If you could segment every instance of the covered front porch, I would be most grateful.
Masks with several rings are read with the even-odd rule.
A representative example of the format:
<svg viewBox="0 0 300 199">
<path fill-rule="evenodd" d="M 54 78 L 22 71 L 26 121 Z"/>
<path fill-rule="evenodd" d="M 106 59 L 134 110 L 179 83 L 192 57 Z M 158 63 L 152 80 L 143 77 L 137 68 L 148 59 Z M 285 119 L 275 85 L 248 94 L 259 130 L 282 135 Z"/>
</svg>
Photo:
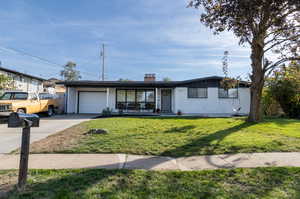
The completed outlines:
<svg viewBox="0 0 300 199">
<path fill-rule="evenodd" d="M 172 89 L 152 88 L 128 88 L 124 89 L 120 88 L 116 88 L 116 105 L 115 110 L 123 112 L 130 112 L 153 113 L 173 113 L 172 104 L 172 93 L 173 93 Z"/>
</svg>

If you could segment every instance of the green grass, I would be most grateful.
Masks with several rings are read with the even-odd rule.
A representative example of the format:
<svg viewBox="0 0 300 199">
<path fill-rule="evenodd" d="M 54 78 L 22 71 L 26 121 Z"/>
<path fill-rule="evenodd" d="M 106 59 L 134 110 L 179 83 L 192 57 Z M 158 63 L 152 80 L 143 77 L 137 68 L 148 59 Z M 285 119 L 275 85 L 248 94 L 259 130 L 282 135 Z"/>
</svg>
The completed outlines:
<svg viewBox="0 0 300 199">
<path fill-rule="evenodd" d="M 88 129 L 93 128 L 99 128 L 108 129 L 109 133 L 105 135 L 85 135 L 73 146 L 69 148 L 60 150 L 60 152 L 83 153 L 121 153 L 158 155 L 178 157 L 183 156 L 232 153 L 249 152 L 300 151 L 300 120 L 286 119 L 266 119 L 261 123 L 246 123 L 243 118 L 108 118 L 106 119 L 99 119 L 90 121 L 86 123 Z"/>
<path fill-rule="evenodd" d="M 254 169 L 241 169 L 223 170 L 203 171 L 181 172 L 178 171 L 164 172 L 137 170 L 93 170 L 89 169 L 73 170 L 31 170 L 30 172 L 28 185 L 25 191 L 19 193 L 15 190 L 11 191 L 7 198 L 10 199 L 35 199 L 39 198 L 48 199 L 52 198 L 59 199 L 83 199 L 87 198 L 92 199 L 106 199 L 110 198 L 121 199 L 194 199 L 254 199 L 258 198 L 263 199 L 296 199 L 300 198 L 300 168 L 258 168 Z M 5 175 L 6 177 L 16 175 L 16 171 L 0 172 L 0 178 Z"/>
</svg>

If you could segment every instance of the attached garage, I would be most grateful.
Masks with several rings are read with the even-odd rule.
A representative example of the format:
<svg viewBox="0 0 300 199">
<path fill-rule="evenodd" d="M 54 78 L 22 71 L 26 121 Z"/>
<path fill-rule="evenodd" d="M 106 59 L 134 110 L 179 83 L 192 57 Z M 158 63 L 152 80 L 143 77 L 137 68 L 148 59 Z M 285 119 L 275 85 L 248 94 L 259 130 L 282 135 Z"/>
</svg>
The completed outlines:
<svg viewBox="0 0 300 199">
<path fill-rule="evenodd" d="M 102 112 L 102 110 L 106 108 L 106 101 L 107 95 L 106 97 L 106 92 L 102 91 L 79 91 L 78 94 L 78 113 L 89 114 L 98 114 Z"/>
</svg>

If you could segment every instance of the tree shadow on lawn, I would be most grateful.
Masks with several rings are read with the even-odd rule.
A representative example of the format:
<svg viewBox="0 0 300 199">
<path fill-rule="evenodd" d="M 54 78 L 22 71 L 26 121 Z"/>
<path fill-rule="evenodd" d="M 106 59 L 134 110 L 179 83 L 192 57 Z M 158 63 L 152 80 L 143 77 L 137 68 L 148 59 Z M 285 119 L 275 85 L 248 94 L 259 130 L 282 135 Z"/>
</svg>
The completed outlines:
<svg viewBox="0 0 300 199">
<path fill-rule="evenodd" d="M 189 120 L 206 119 L 221 119 L 219 118 L 228 119 L 241 119 L 245 120 L 245 117 L 241 116 L 243 117 L 215 117 L 199 116 L 195 115 L 187 116 L 179 116 L 176 115 L 172 116 L 139 116 L 141 117 L 134 116 L 128 117 L 126 118 L 141 119 L 145 119 L 162 120 L 175 120 L 184 119 Z"/>
<path fill-rule="evenodd" d="M 300 185 L 299 170 L 288 168 L 259 168 L 255 170 L 246 169 L 205 171 L 197 172 L 180 172 L 176 171 L 168 172 L 139 171 L 125 170 L 112 170 L 94 169 L 53 171 L 33 170 L 32 173 L 37 172 L 37 175 L 49 175 L 53 174 L 57 176 L 41 182 L 39 177 L 28 185 L 25 190 L 19 193 L 15 190 L 11 191 L 7 198 L 29 198 L 33 199 L 38 198 L 72 199 L 79 198 L 117 198 L 123 196 L 139 198 L 147 198 L 151 197 L 164 198 L 173 198 L 176 196 L 186 196 L 189 198 L 220 198 L 220 196 L 228 198 L 261 198 L 270 194 L 274 190 L 279 193 L 278 190 L 284 191 L 288 194 L 287 198 L 297 198 L 300 194 L 298 189 Z M 91 193 L 87 193 L 89 189 L 93 189 Z M 62 172 L 62 176 L 60 177 L 58 172 Z"/>
<path fill-rule="evenodd" d="M 241 148 L 234 146 L 228 146 L 223 149 L 221 144 L 222 140 L 231 134 L 256 124 L 257 123 L 250 123 L 245 121 L 242 123 L 227 129 L 220 130 L 210 134 L 193 139 L 192 141 L 182 146 L 177 147 L 169 150 L 164 151 L 159 154 L 154 154 L 156 155 L 176 157 L 189 156 L 205 154 L 206 155 L 211 155 L 223 153 L 234 153 L 239 152 Z M 181 133 L 186 133 L 191 130 L 197 127 L 196 125 L 185 125 L 187 126 L 176 127 L 170 128 L 163 132 L 164 133 L 172 134 Z M 120 137 L 115 138 L 119 140 L 125 139 L 139 137 L 142 135 L 136 134 L 132 135 L 128 135 Z M 90 142 L 85 143 L 88 145 L 95 145 L 99 143 L 97 139 L 88 141 Z"/>
<path fill-rule="evenodd" d="M 231 134 L 256 124 L 257 123 L 253 123 L 245 122 L 244 123 L 234 126 L 230 128 L 217 131 L 214 133 L 195 139 L 191 142 L 187 144 L 164 152 L 159 155 L 166 156 L 174 156 L 172 157 L 186 156 L 199 155 L 199 149 L 205 148 L 203 152 L 205 154 L 209 155 L 216 154 L 219 147 L 220 142 L 226 137 Z M 226 151 L 226 153 L 235 153 L 239 151 L 239 148 L 233 146 Z M 217 141 L 216 143 L 212 144 L 213 141 Z"/>
<path fill-rule="evenodd" d="M 280 126 L 284 126 L 292 124 L 294 124 L 298 123 L 300 126 L 300 120 L 298 119 L 288 118 L 272 117 L 266 117 L 260 122 L 254 122 L 257 124 L 268 124 L 272 123 Z M 244 121 L 245 121 L 245 118 L 241 117 L 237 117 L 233 119 L 237 120 Z"/>
<path fill-rule="evenodd" d="M 53 178 L 45 181 L 39 182 L 32 182 L 28 185 L 24 191 L 18 192 L 16 188 L 8 194 L 8 198 L 53 198 L 57 199 L 62 198 L 66 199 L 81 198 L 89 198 L 85 197 L 85 191 L 103 180 L 108 178 L 113 175 L 123 174 L 127 174 L 132 171 L 123 171 L 109 170 L 105 171 L 98 169 L 84 169 L 78 172 L 74 171 L 70 171 L 70 174 L 65 175 L 64 173 L 62 177 Z M 41 172 L 47 175 L 51 175 L 51 173 L 60 172 L 59 170 L 55 171 L 56 170 L 40 170 L 36 172 Z M 35 173 L 35 170 L 30 171 Z M 67 172 L 69 170 L 63 170 Z M 105 195 L 108 196 L 108 193 Z"/>
<path fill-rule="evenodd" d="M 272 123 L 273 123 L 279 126 L 286 126 L 292 124 L 299 124 L 299 128 L 300 126 L 300 120 L 287 118 L 266 118 L 261 122 L 263 123 L 267 123 L 265 124 Z"/>
</svg>

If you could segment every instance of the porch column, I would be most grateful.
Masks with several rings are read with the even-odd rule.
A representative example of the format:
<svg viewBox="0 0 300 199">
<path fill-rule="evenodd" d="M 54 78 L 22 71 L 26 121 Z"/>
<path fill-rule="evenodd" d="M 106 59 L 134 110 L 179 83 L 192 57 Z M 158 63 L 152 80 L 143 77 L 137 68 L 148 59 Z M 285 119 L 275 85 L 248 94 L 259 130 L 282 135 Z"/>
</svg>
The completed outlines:
<svg viewBox="0 0 300 199">
<path fill-rule="evenodd" d="M 158 106 L 158 88 L 155 88 L 155 112 L 157 110 Z"/>
<path fill-rule="evenodd" d="M 109 88 L 106 88 L 106 107 L 109 108 Z"/>
</svg>

